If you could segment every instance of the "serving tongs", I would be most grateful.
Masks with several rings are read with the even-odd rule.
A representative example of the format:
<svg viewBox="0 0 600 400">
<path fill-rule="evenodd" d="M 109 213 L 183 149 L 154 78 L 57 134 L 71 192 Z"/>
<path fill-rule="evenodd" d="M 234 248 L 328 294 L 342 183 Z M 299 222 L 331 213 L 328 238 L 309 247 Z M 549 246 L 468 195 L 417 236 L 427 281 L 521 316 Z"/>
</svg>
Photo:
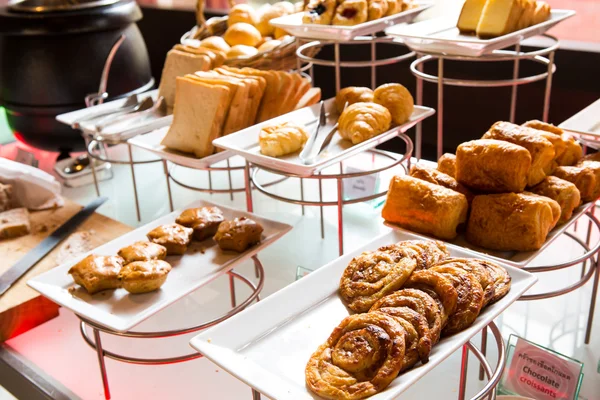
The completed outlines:
<svg viewBox="0 0 600 400">
<path fill-rule="evenodd" d="M 108 116 L 95 124 L 96 131 L 100 133 L 104 129 L 113 125 L 123 123 L 121 122 L 136 120 L 150 114 L 158 108 L 162 102 L 162 97 L 155 102 L 151 97 L 146 97 L 144 100 L 131 110 Z"/>
<path fill-rule="evenodd" d="M 320 113 L 318 123 L 314 134 L 310 136 L 299 156 L 304 165 L 313 165 L 317 158 L 329 144 L 334 135 L 337 131 L 339 123 L 336 123 L 325 136 L 321 143 L 317 145 L 317 149 L 316 154 L 313 150 L 318 135 L 319 136 L 321 127 L 327 126 L 327 116 L 323 100 L 320 103 Z M 344 110 L 349 105 L 347 101 L 344 106 Z"/>
<path fill-rule="evenodd" d="M 136 94 L 131 94 L 133 95 L 128 96 L 125 102 L 119 107 L 115 109 L 100 111 L 86 115 L 85 117 L 74 122 L 71 125 L 73 129 L 81 129 L 82 124 L 91 122 L 98 119 L 109 117 L 117 116 L 126 113 L 134 111 L 135 108 L 140 105 L 140 103 Z"/>
</svg>

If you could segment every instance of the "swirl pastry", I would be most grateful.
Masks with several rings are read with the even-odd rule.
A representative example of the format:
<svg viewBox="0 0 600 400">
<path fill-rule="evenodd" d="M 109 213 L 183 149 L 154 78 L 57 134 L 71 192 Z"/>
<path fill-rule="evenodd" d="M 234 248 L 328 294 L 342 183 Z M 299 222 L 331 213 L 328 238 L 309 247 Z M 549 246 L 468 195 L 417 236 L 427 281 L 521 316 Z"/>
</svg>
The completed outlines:
<svg viewBox="0 0 600 400">
<path fill-rule="evenodd" d="M 384 17 L 388 9 L 388 4 L 386 0 L 368 0 L 368 20 L 370 21 L 378 19 Z"/>
<path fill-rule="evenodd" d="M 341 89 L 336 95 L 335 103 L 337 110 L 340 114 L 343 112 L 345 104 L 348 103 L 348 107 L 349 106 L 355 103 L 362 102 L 373 102 L 373 91 L 366 87 L 356 87 L 352 86 Z"/>
<path fill-rule="evenodd" d="M 442 328 L 446 325 L 450 316 L 456 311 L 458 294 L 451 280 L 440 273 L 430 270 L 422 270 L 420 271 L 415 271 L 405 283 L 405 287 L 419 289 L 433 297 L 441 311 Z"/>
<path fill-rule="evenodd" d="M 396 83 L 389 83 L 377 87 L 374 92 L 374 102 L 387 108 L 391 114 L 393 124 L 400 125 L 408 121 L 414 110 L 414 100 L 410 92 L 403 85 Z"/>
<path fill-rule="evenodd" d="M 308 24 L 313 24 L 330 25 L 332 21 L 334 14 L 336 10 L 337 2 L 336 0 L 311 0 L 306 7 L 305 12 L 303 16 L 302 22 Z"/>
<path fill-rule="evenodd" d="M 388 109 L 378 104 L 372 103 L 359 102 L 351 105 L 346 108 L 340 116 L 338 122 L 338 132 L 342 138 L 350 140 L 353 144 L 357 144 L 369 139 L 389 130 L 391 123 L 391 115 Z"/>
<path fill-rule="evenodd" d="M 449 252 L 443 242 L 439 241 L 425 240 L 410 240 L 406 241 L 402 241 L 395 244 L 382 247 L 377 250 L 387 252 L 393 255 L 397 255 L 410 256 L 414 257 L 417 263 L 415 270 L 427 269 L 449 256 Z"/>
<path fill-rule="evenodd" d="M 305 372 L 307 386 L 316 394 L 327 399 L 340 399 L 349 400 L 362 399 L 373 395 L 386 388 L 397 375 L 402 367 L 405 349 L 405 332 L 401 325 L 392 317 L 380 312 L 358 314 L 347 317 L 335 328 L 325 343 L 320 346 L 308 361 Z"/>
<path fill-rule="evenodd" d="M 436 266 L 428 270 L 440 273 L 451 280 L 457 292 L 457 303 L 455 312 L 450 315 L 447 324 L 443 330 L 443 334 L 448 335 L 459 332 L 470 326 L 478 316 L 483 305 L 483 291 L 476 277 L 472 274 L 468 273 L 462 269 L 451 266 Z"/>
<path fill-rule="evenodd" d="M 368 15 L 368 11 L 367 0 L 342 0 L 337 7 L 332 22 L 333 25 L 353 26 L 367 21 Z"/>
<path fill-rule="evenodd" d="M 378 300 L 388 294 L 400 288 L 410 276 L 416 266 L 414 258 L 406 257 L 401 254 L 391 254 L 380 251 L 365 252 L 352 260 L 346 268 L 340 280 L 340 295 L 349 308 L 356 312 L 366 312 Z"/>
<path fill-rule="evenodd" d="M 388 7 L 385 16 L 388 16 L 396 14 L 402 11 L 403 0 L 386 0 Z"/>
<path fill-rule="evenodd" d="M 495 292 L 495 287 L 493 278 L 489 270 L 482 265 L 479 260 L 475 259 L 457 258 L 448 258 L 436 264 L 435 266 L 449 266 L 459 268 L 474 275 L 477 279 L 483 290 L 483 308 L 493 299 Z"/>
<path fill-rule="evenodd" d="M 487 269 L 491 276 L 493 281 L 494 291 L 494 295 L 488 303 L 488 305 L 493 303 L 499 300 L 503 297 L 509 292 L 511 284 L 511 278 L 507 271 L 502 267 L 490 261 L 479 259 L 474 260 L 483 267 Z"/>
<path fill-rule="evenodd" d="M 308 139 L 308 134 L 302 125 L 286 122 L 281 124 L 268 126 L 261 129 L 259 136 L 259 143 L 262 154 L 273 157 L 279 157 L 296 152 L 302 148 Z"/>
</svg>

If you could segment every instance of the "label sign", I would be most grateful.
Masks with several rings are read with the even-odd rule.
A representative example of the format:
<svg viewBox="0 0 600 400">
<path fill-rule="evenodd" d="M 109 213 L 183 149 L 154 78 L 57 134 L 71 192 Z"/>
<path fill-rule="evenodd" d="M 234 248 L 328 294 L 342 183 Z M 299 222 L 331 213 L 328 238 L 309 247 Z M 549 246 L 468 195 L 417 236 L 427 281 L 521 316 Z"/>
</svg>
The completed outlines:
<svg viewBox="0 0 600 400">
<path fill-rule="evenodd" d="M 376 174 L 367 175 L 344 180 L 344 199 L 351 199 L 368 196 L 374 194 L 378 190 L 379 176 Z M 365 170 L 351 166 L 345 166 L 345 173 L 356 173 L 363 172 Z"/>
<path fill-rule="evenodd" d="M 571 400 L 576 398 L 579 389 L 582 364 L 552 351 L 536 345 L 521 338 L 517 338 L 509 365 L 503 375 L 502 390 L 538 400 L 551 400 L 558 399 Z"/>
</svg>

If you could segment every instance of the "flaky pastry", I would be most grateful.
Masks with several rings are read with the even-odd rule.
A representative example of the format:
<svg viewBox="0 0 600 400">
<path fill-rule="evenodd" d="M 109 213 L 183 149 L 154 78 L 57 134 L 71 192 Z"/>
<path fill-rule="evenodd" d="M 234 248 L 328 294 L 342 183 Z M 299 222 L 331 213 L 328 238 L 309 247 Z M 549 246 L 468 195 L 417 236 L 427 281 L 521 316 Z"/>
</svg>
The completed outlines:
<svg viewBox="0 0 600 400">
<path fill-rule="evenodd" d="M 296 124 L 289 122 L 263 127 L 260 132 L 258 139 L 261 153 L 271 157 L 279 157 L 293 153 L 303 148 L 309 136 L 304 125 Z"/>
<path fill-rule="evenodd" d="M 392 122 L 396 125 L 401 125 L 409 120 L 414 110 L 414 100 L 410 92 L 402 85 L 398 83 L 389 83 L 377 87 L 374 92 L 374 102 L 387 108 L 390 112 L 392 118 Z"/>
<path fill-rule="evenodd" d="M 335 102 L 337 111 L 341 114 L 343 112 L 345 104 L 351 105 L 356 103 L 363 102 L 373 102 L 373 92 L 370 88 L 364 87 L 360 87 L 352 86 L 341 89 L 336 95 Z"/>
<path fill-rule="evenodd" d="M 387 131 L 391 125 L 391 115 L 388 109 L 378 104 L 372 103 L 359 102 L 348 106 L 341 114 L 338 121 L 338 131 L 341 137 L 351 141 L 353 145 L 360 143 Z"/>
</svg>

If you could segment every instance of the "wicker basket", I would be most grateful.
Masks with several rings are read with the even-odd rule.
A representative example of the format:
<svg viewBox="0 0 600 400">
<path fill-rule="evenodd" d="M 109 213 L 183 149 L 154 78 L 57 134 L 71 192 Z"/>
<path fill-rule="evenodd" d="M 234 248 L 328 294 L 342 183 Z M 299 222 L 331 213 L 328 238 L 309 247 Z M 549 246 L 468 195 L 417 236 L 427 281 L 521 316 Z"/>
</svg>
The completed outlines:
<svg viewBox="0 0 600 400">
<path fill-rule="evenodd" d="M 292 70 L 298 68 L 296 53 L 296 38 L 289 37 L 277 47 L 269 51 L 259 53 L 253 56 L 235 58 L 226 60 L 225 65 L 238 68 L 249 67 L 264 70 Z M 204 12 L 205 0 L 197 0 L 196 13 L 196 26 L 182 36 L 181 43 L 197 47 L 200 40 L 210 36 L 222 36 L 227 29 L 228 16 L 211 18 L 207 21 L 204 16 Z M 314 57 L 320 49 L 314 48 L 309 56 Z M 234 0 L 229 0 L 230 8 L 235 4 Z"/>
</svg>

